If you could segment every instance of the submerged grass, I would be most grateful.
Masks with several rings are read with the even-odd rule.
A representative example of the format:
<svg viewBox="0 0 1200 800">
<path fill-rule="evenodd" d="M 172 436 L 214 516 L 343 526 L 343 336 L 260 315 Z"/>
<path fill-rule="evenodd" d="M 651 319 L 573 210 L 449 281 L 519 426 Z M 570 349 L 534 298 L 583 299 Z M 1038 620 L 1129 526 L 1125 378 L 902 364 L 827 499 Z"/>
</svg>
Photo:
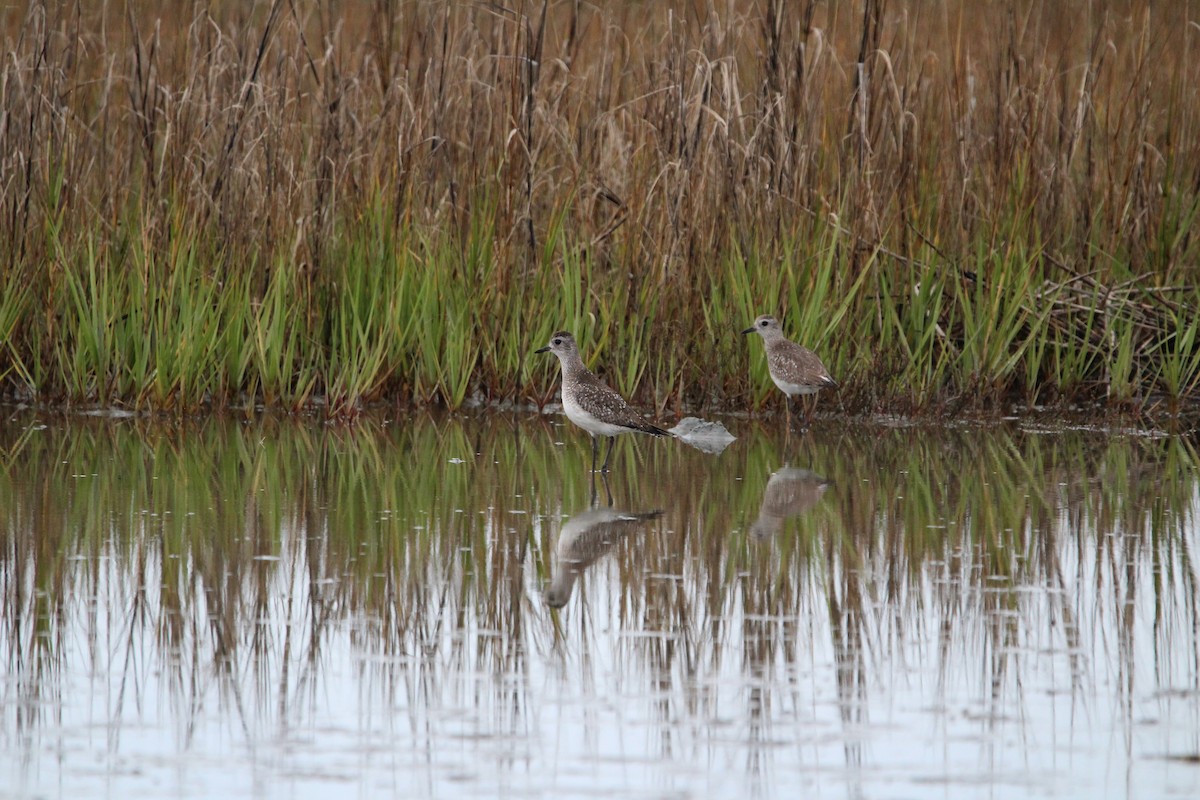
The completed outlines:
<svg viewBox="0 0 1200 800">
<path fill-rule="evenodd" d="M 25 2 L 1 10 L 0 127 L 0 381 L 12 397 L 189 412 L 208 405 L 303 407 L 319 401 L 332 416 L 354 416 L 371 401 L 459 406 L 473 399 L 544 402 L 554 396 L 554 365 L 527 358 L 557 328 L 574 331 L 590 363 L 623 392 L 663 412 L 776 404 L 760 352 L 735 334 L 760 312 L 782 314 L 787 333 L 817 350 L 843 385 L 835 403 L 846 411 L 944 412 L 1086 402 L 1154 414 L 1188 410 L 1200 384 L 1198 239 L 1190 234 L 1200 206 L 1200 66 L 1188 7 L 1142 0 L 1079 12 L 1054 2 L 790 4 L 742 1 L 672 10 L 658 4 L 526 2 L 507 8 L 430 2 L 358 4 L 319 12 L 279 1 L 192 6 L 190 15 L 146 0 L 96 7 Z"/>
</svg>

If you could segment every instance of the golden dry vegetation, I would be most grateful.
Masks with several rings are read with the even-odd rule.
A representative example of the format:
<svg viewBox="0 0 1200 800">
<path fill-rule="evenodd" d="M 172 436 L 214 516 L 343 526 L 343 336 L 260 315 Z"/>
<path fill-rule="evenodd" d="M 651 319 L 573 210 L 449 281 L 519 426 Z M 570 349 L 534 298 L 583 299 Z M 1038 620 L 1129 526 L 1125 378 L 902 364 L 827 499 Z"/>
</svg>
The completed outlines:
<svg viewBox="0 0 1200 800">
<path fill-rule="evenodd" d="M 156 3 L 19 3 L 0 10 L 4 57 L 0 73 L 1 371 L 10 396 L 188 411 L 208 404 L 301 407 L 321 397 L 332 415 L 354 414 L 365 401 L 464 403 L 471 398 L 546 401 L 555 390 L 553 366 L 526 357 L 553 329 L 570 328 L 612 384 L 661 411 L 775 403 L 760 352 L 735 335 L 757 312 L 783 313 L 787 332 L 818 350 L 844 387 L 827 408 L 925 413 L 1100 400 L 1106 407 L 1170 413 L 1188 404 L 1200 379 L 1194 222 L 1200 185 L 1198 28 L 1185 4 L 1017 2 L 570 2 Z"/>
</svg>

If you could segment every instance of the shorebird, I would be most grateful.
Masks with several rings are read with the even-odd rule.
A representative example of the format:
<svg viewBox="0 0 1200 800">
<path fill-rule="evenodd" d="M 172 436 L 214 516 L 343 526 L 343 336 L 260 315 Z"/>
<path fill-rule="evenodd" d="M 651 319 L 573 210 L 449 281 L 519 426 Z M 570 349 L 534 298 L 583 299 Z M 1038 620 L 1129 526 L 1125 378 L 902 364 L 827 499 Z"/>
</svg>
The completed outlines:
<svg viewBox="0 0 1200 800">
<path fill-rule="evenodd" d="M 607 472 L 617 434 L 639 432 L 664 437 L 668 432 L 652 424 L 632 409 L 624 399 L 587 369 L 580 356 L 574 337 L 568 332 L 560 331 L 553 334 L 549 344 L 535 351 L 539 353 L 551 352 L 559 359 L 562 373 L 562 400 L 564 411 L 569 420 L 589 433 L 592 438 L 592 471 L 595 471 L 598 452 L 598 436 L 610 437 L 610 445 L 600 472 Z"/>
<path fill-rule="evenodd" d="M 764 339 L 770 376 L 776 385 L 785 393 L 789 426 L 791 419 L 791 397 L 798 395 L 812 395 L 824 388 L 837 388 L 838 384 L 830 375 L 818 356 L 810 350 L 787 339 L 783 334 L 777 318 L 767 315 L 757 317 L 752 326 L 742 331 L 742 335 L 757 333 Z M 811 414 L 812 408 L 805 405 L 805 422 Z"/>
</svg>

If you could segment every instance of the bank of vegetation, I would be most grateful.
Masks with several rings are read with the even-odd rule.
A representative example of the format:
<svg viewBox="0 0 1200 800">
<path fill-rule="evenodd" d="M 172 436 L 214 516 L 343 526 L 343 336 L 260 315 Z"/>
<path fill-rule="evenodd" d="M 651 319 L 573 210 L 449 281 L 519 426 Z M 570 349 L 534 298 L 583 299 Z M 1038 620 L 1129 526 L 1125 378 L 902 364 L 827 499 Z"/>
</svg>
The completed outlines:
<svg viewBox="0 0 1200 800">
<path fill-rule="evenodd" d="M 690 0 L 684 3 L 553 2 L 167 3 L 35 3 L 0 8 L 4 56 L 0 71 L 0 380 L 8 398 L 189 413 L 211 407 L 319 408 L 343 417 L 374 401 L 459 406 L 473 400 L 546 402 L 555 395 L 556 364 L 529 356 L 557 328 L 571 329 L 613 386 L 659 412 L 777 406 L 759 344 L 736 335 L 757 313 L 779 313 L 789 334 L 817 350 L 843 387 L 823 408 L 920 414 L 1080 404 L 1159 415 L 1190 408 L 1200 380 L 1199 239 L 1191 233 L 1200 197 L 1200 31 L 1184 4 L 983 0 L 823 3 L 806 0 Z"/>
</svg>

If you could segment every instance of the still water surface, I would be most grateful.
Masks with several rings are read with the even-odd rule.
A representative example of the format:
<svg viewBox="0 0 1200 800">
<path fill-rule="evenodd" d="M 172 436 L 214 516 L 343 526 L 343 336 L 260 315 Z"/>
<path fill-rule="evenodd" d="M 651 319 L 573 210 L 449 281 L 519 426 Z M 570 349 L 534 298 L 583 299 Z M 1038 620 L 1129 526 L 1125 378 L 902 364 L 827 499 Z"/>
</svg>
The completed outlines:
<svg viewBox="0 0 1200 800">
<path fill-rule="evenodd" d="M 608 481 L 591 481 L 587 438 L 556 416 L 379 417 L 349 429 L 279 418 L 166 425 L 133 420 L 43 418 L 9 410 L 0 425 L 0 652 L 0 797 L 775 797 L 856 798 L 995 797 L 1192 797 L 1200 795 L 1200 596 L 1197 589 L 1197 454 L 1187 439 L 1007 427 L 939 429 L 825 422 L 785 443 L 778 423 L 724 420 L 739 439 L 716 455 L 673 441 L 621 441 Z"/>
</svg>

